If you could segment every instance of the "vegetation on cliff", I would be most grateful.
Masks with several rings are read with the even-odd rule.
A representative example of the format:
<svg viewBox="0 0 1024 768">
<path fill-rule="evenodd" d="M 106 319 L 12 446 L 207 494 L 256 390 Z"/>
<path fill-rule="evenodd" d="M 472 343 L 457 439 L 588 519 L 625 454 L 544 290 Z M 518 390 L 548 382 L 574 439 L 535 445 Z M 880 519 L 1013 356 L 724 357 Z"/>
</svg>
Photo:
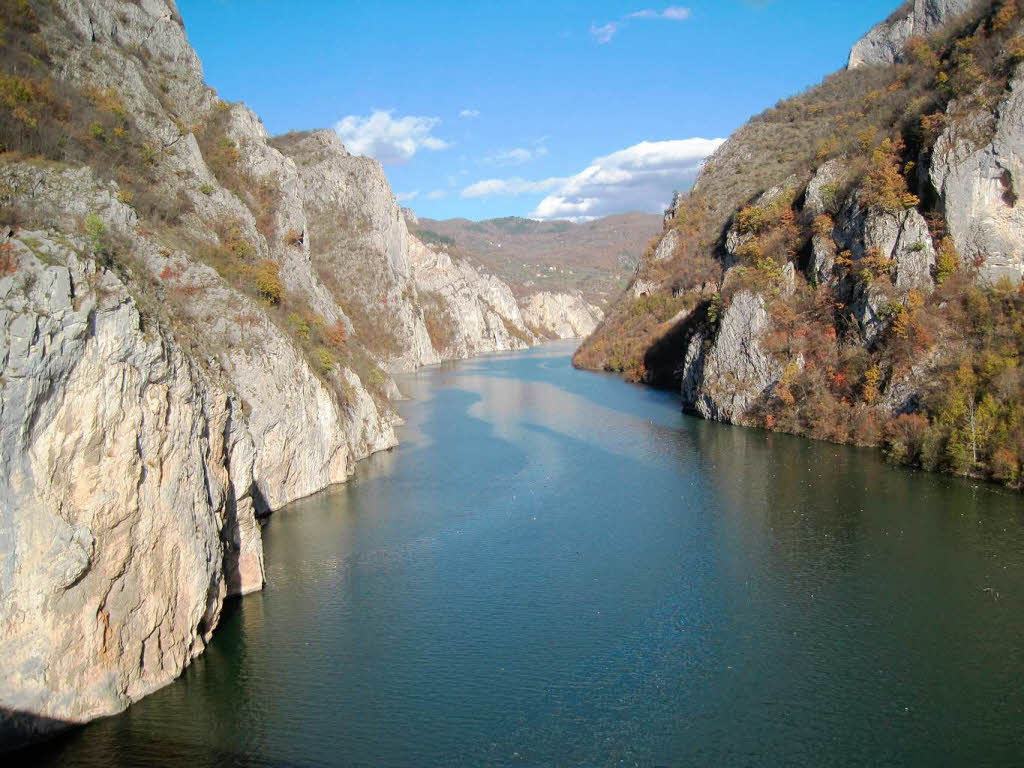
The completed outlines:
<svg viewBox="0 0 1024 768">
<path fill-rule="evenodd" d="M 1024 53 L 1021 4 L 1014 0 L 987 1 L 931 36 L 907 41 L 907 63 L 847 70 L 751 119 L 708 161 L 693 191 L 673 204 L 662 239 L 674 238 L 669 258 L 654 258 L 658 239 L 641 261 L 632 287 L 575 357 L 576 366 L 624 372 L 631 379 L 683 389 L 693 358 L 714 344 L 721 319 L 737 293 L 751 291 L 763 297 L 772 321 L 768 332 L 754 341 L 776 360 L 783 373 L 755 396 L 737 422 L 824 439 L 884 447 L 895 460 L 928 468 L 988 477 L 1020 488 L 1024 455 L 1023 294 L 1019 282 L 986 273 L 986 256 L 958 254 L 928 169 L 949 155 L 988 145 Z M 1011 208 L 1017 203 L 1012 180 L 1003 174 L 1004 203 Z M 918 241 L 906 242 L 917 222 L 927 222 Z M 938 142 L 953 131 L 960 145 Z"/>
</svg>

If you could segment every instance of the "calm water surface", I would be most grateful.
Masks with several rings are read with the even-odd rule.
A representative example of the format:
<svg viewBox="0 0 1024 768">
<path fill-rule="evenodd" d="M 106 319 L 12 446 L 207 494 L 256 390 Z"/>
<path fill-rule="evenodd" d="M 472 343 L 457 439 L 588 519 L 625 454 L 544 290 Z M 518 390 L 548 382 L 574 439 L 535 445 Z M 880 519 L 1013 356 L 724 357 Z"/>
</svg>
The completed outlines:
<svg viewBox="0 0 1024 768">
<path fill-rule="evenodd" d="M 266 529 L 267 590 L 231 604 L 210 648 L 179 680 L 118 716 L 88 726 L 30 756 L 35 764 L 71 766 L 172 765 L 201 766 L 1024 765 L 1024 508 L 1021 497 L 998 489 L 889 467 L 874 453 L 708 423 L 679 414 L 678 397 L 571 369 L 565 344 L 424 370 L 399 382 L 409 395 L 402 447 L 364 462 L 351 483 L 276 513 Z"/>
</svg>

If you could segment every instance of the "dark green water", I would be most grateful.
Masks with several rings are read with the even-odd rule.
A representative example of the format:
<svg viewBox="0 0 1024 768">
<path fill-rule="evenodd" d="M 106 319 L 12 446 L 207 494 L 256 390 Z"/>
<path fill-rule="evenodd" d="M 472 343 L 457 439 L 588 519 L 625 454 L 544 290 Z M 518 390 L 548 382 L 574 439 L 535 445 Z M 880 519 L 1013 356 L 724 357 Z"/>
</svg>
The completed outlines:
<svg viewBox="0 0 1024 768">
<path fill-rule="evenodd" d="M 565 344 L 429 370 L 400 382 L 410 395 L 401 448 L 365 462 L 351 483 L 275 514 L 266 530 L 267 590 L 233 604 L 207 652 L 178 681 L 113 718 L 92 724 L 29 756 L 38 765 L 89 766 L 154 765 L 210 766 L 1001 765 L 1024 764 L 1024 511 L 1020 497 L 989 486 L 891 468 L 873 453 L 712 424 L 680 415 L 677 397 L 571 369 Z"/>
</svg>

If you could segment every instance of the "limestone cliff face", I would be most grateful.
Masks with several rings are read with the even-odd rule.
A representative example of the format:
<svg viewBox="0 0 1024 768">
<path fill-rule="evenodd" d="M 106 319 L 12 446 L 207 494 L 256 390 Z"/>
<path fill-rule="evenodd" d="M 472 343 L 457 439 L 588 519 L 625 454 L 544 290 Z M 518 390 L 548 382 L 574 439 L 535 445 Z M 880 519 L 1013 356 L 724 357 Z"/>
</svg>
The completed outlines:
<svg viewBox="0 0 1024 768">
<path fill-rule="evenodd" d="M 775 385 L 780 379 L 783 367 L 761 347 L 761 339 L 771 323 L 762 296 L 745 291 L 736 295 L 726 311 L 710 351 L 701 362 L 699 372 L 694 371 L 696 386 L 684 393 L 693 396 L 684 405 L 694 409 L 705 418 L 725 422 L 743 423 L 743 416 L 755 398 Z"/>
<path fill-rule="evenodd" d="M 161 323 L 148 324 L 124 282 L 112 271 L 98 268 L 82 239 L 45 232 L 22 232 L 0 245 L 20 269 L 0 280 L 0 457 L 0 651 L 4 656 L 0 695 L 4 708 L 27 716 L 4 716 L 0 737 L 7 743 L 36 735 L 40 716 L 76 723 L 116 711 L 171 679 L 202 650 L 217 622 L 224 596 L 260 589 L 263 582 L 262 546 L 255 516 L 258 491 L 254 473 L 255 442 L 245 423 L 242 400 L 212 381 Z"/>
<path fill-rule="evenodd" d="M 276 137 L 272 144 L 296 163 L 301 180 L 302 203 L 309 217 L 304 246 L 309 248 L 318 276 L 348 312 L 381 317 L 390 345 L 383 355 L 386 369 L 405 372 L 441 359 L 433 348 L 417 305 L 416 288 L 410 256 L 410 239 L 404 217 L 378 161 L 349 155 L 334 132 L 321 131 Z"/>
<path fill-rule="evenodd" d="M 112 714 L 174 678 L 204 647 L 217 623 L 224 598 L 263 587 L 261 516 L 349 477 L 357 460 L 395 445 L 397 417 L 388 400 L 398 392 L 388 373 L 488 351 L 524 348 L 535 340 L 508 285 L 463 261 L 430 249 L 411 236 L 379 163 L 349 154 L 334 133 L 324 131 L 270 138 L 258 117 L 242 104 L 225 105 L 206 84 L 173 0 L 56 0 L 38 15 L 52 68 L 45 75 L 77 92 L 115 127 L 63 164 L 0 159 L 0 261 L 0 709 L 0 746 L 11 746 L 57 725 Z"/>
<path fill-rule="evenodd" d="M 908 0 L 886 20 L 877 25 L 855 44 L 850 53 L 848 67 L 852 69 L 865 66 L 893 64 L 903 59 L 905 42 L 912 37 L 924 37 L 957 16 L 961 15 L 977 4 L 977 0 Z"/>
<path fill-rule="evenodd" d="M 393 414 L 374 400 L 351 370 L 317 373 L 293 341 L 269 318 L 267 307 L 232 288 L 219 274 L 182 251 L 171 251 L 139 231 L 133 211 L 84 169 L 62 171 L 17 164 L 3 168 L 4 184 L 53 220 L 50 230 L 12 234 L 0 246 L 14 270 L 0 281 L 0 401 L 4 469 L 0 518 L 3 600 L 0 604 L 0 642 L 4 658 L 3 708 L 70 723 L 112 713 L 177 676 L 210 638 L 224 598 L 263 587 L 262 544 L 256 517 L 348 477 L 357 459 L 396 443 Z M 77 235 L 68 221 L 80 209 L 123 238 L 135 261 L 105 266 L 96 256 L 94 241 Z M 12 717 L 3 722 L 4 739 L 31 737 L 39 719 Z"/>
<path fill-rule="evenodd" d="M 592 333 L 605 315 L 600 308 L 586 302 L 580 293 L 564 293 L 540 292 L 524 298 L 522 307 L 524 320 L 528 326 L 539 329 L 544 333 L 561 339 L 584 338 Z"/>
<path fill-rule="evenodd" d="M 420 304 L 431 328 L 439 323 L 448 327 L 448 332 L 435 345 L 442 356 L 449 359 L 462 358 L 497 351 L 522 349 L 542 339 L 565 339 L 582 338 L 591 333 L 603 317 L 601 310 L 585 301 L 580 293 L 542 292 L 517 298 L 510 287 L 496 276 L 484 272 L 464 259 L 452 256 L 444 247 L 428 245 L 411 236 L 409 250 Z"/>
<path fill-rule="evenodd" d="M 432 314 L 432 325 L 438 327 L 434 334 L 441 352 L 447 359 L 458 359 L 496 351 L 525 349 L 536 339 L 525 325 L 518 304 L 509 287 L 495 276 L 483 274 L 464 260 L 452 258 L 445 250 L 428 247 L 414 237 L 410 237 L 410 251 L 416 287 L 420 294 L 424 312 Z"/>
<path fill-rule="evenodd" d="M 968 262 L 981 258 L 983 275 L 992 283 L 1005 276 L 1019 283 L 1024 277 L 1024 204 L 1020 201 L 1024 183 L 1024 67 L 1018 66 L 1009 86 L 1009 91 L 992 113 L 974 113 L 963 119 L 957 119 L 960 105 L 955 102 L 948 109 L 950 118 L 933 151 L 929 177 L 940 198 L 940 204 L 961 258 Z M 977 140 L 978 135 L 992 137 L 979 146 Z"/>
<path fill-rule="evenodd" d="M 1 743 L 10 746 L 59 723 L 80 722 L 113 713 L 174 678 L 202 649 L 216 626 L 224 597 L 258 590 L 264 583 L 258 516 L 349 477 L 357 459 L 394 445 L 396 416 L 382 396 L 394 385 L 374 367 L 347 314 L 315 267 L 307 234 L 320 214 L 295 162 L 270 145 L 261 122 L 242 105 L 223 106 L 205 84 L 173 3 L 153 0 L 138 3 L 62 0 L 42 31 L 55 65 L 54 76 L 94 93 L 103 88 L 146 143 L 153 200 L 136 199 L 89 168 L 6 161 L 0 167 L 0 197 L 35 226 L 4 227 L 0 250 L 0 555 Z M 218 120 L 235 155 L 230 175 L 262 191 L 275 205 L 261 210 L 215 175 L 197 140 L 204 122 Z M 374 200 L 391 197 L 382 178 L 371 173 L 352 181 L 368 216 L 376 215 Z M 398 284 L 372 288 L 386 297 L 401 291 L 401 255 L 379 252 L 380 270 Z M 336 327 L 350 352 L 329 354 L 311 335 Z M 260 274 L 281 280 L 273 302 L 244 287 Z M 423 343 L 417 364 L 437 358 Z M 392 224 L 400 241 L 405 226 L 396 215 Z M 276 297 L 298 310 L 287 316 Z"/>
</svg>

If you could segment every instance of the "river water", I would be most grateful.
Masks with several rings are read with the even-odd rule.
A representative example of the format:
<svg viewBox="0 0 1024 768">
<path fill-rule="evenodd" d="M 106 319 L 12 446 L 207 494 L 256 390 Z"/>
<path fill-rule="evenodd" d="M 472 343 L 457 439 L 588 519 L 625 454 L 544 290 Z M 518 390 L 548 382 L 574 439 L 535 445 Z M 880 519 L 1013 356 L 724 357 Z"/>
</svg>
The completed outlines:
<svg viewBox="0 0 1024 768">
<path fill-rule="evenodd" d="M 352 482 L 275 513 L 265 530 L 268 587 L 262 593 L 231 603 L 209 649 L 179 680 L 112 718 L 89 725 L 25 757 L 41 766 L 213 766 L 1024 765 L 1024 505 L 1019 495 L 990 486 L 890 467 L 874 452 L 713 424 L 680 414 L 678 396 L 571 369 L 567 344 L 425 369 L 398 382 L 407 395 L 401 447 L 363 462 Z"/>
</svg>

